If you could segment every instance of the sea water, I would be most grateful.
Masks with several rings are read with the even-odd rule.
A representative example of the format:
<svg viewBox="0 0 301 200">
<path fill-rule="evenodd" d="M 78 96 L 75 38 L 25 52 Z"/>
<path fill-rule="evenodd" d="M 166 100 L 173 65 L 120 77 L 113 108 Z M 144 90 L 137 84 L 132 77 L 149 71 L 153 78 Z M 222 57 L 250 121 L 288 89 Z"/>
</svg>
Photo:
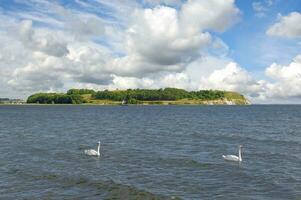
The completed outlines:
<svg viewBox="0 0 301 200">
<path fill-rule="evenodd" d="M 212 106 L 67 106 L 63 105 L 39 106 L 0 106 L 0 199 L 272 199 L 301 199 L 301 106 L 295 105 Z M 242 154 L 242 164 L 227 162 L 222 159 L 223 154 L 237 154 L 239 144 L 243 145 Z M 101 156 L 97 158 L 84 155 L 84 149 L 96 149 L 98 141 L 101 141 Z"/>
</svg>

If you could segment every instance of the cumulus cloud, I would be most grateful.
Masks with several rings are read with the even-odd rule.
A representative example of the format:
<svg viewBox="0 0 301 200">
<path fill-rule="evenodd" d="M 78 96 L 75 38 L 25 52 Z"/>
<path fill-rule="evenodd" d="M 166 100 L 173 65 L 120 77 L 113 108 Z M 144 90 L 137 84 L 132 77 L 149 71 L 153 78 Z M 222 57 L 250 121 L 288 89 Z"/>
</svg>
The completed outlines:
<svg viewBox="0 0 301 200">
<path fill-rule="evenodd" d="M 301 55 L 297 55 L 294 59 L 289 65 L 285 66 L 286 65 L 281 65 L 274 63 L 269 67 L 267 68 L 265 72 L 267 76 L 271 78 L 275 82 L 273 82 L 268 85 L 269 89 L 266 94 L 270 97 L 279 97 L 283 98 L 296 97 L 301 97 Z"/>
<path fill-rule="evenodd" d="M 184 27 L 182 27 L 178 18 L 178 14 L 175 9 L 167 7 L 157 7 L 153 9 L 148 9 L 141 11 L 137 11 L 134 16 L 134 20 L 128 31 L 128 41 L 127 41 L 129 56 L 137 54 L 146 60 L 157 64 L 166 65 L 170 65 L 183 62 L 189 62 L 199 52 L 201 48 L 209 44 L 211 38 L 209 33 L 204 33 L 199 30 L 190 34 L 185 33 Z"/>
<path fill-rule="evenodd" d="M 211 44 L 212 35 L 206 30 L 223 31 L 237 21 L 239 15 L 239 11 L 235 6 L 234 1 L 228 0 L 223 2 L 215 0 L 210 2 L 201 0 L 191 0 L 181 6 L 180 10 L 165 6 L 158 6 L 152 9 L 137 9 L 134 13 L 130 21 L 129 27 L 126 33 L 126 56 L 117 60 L 115 63 L 129 66 L 138 72 L 139 74 L 157 71 L 162 71 L 181 72 L 191 62 L 200 56 L 201 50 Z M 212 7 L 215 8 L 213 12 Z"/>
<path fill-rule="evenodd" d="M 70 66 L 65 68 L 65 73 L 72 79 L 79 82 L 88 83 L 92 83 L 101 85 L 108 84 L 112 79 L 112 72 L 110 68 L 106 67 L 106 64 L 111 57 L 110 52 L 105 48 L 100 46 L 93 43 L 86 42 L 82 43 L 75 42 L 67 46 L 70 52 L 66 57 L 66 61 L 70 62 Z"/>
<path fill-rule="evenodd" d="M 130 18 L 125 29 L 118 29 L 95 15 L 90 13 L 79 13 L 67 9 L 55 3 L 47 2 L 33 2 L 41 8 L 51 8 L 50 14 L 57 15 L 55 23 L 50 26 L 35 27 L 33 21 L 37 18 L 33 17 L 28 20 L 22 20 L 19 24 L 17 39 L 28 54 L 22 66 L 17 66 L 12 72 L 8 85 L 16 89 L 37 90 L 47 90 L 60 89 L 66 82 L 70 86 L 70 82 L 97 85 L 110 85 L 115 84 L 119 86 L 126 83 L 130 86 L 149 86 L 155 77 L 159 79 L 158 84 L 152 84 L 152 87 L 164 87 L 169 86 L 186 87 L 189 79 L 186 74 L 182 73 L 189 64 L 200 56 L 202 50 L 211 44 L 212 37 L 208 30 L 223 31 L 237 21 L 239 10 L 235 7 L 234 0 L 229 0 L 222 2 L 216 0 L 209 3 L 202 0 L 189 0 L 178 10 L 165 5 L 177 2 L 164 0 L 165 6 L 143 9 L 137 7 Z M 226 48 L 225 44 L 220 40 L 215 39 L 212 44 L 215 49 Z M 105 38 L 109 43 L 96 42 L 92 39 L 100 36 Z M 115 54 L 119 46 L 120 53 L 125 55 L 119 56 Z M 216 7 L 213 13 L 211 7 Z M 51 28 L 55 24 L 59 27 Z M 27 5 L 32 5 L 30 0 Z M 42 16 L 47 16 L 44 12 Z M 119 45 L 113 43 L 117 41 Z M 88 5 L 79 5 L 89 7 Z"/>
<path fill-rule="evenodd" d="M 120 58 L 116 58 L 107 63 L 108 70 L 117 75 L 122 76 L 126 76 L 139 77 L 148 76 L 155 73 L 168 72 L 177 72 L 182 71 L 185 67 L 185 65 L 181 63 L 172 64 L 168 65 L 162 65 L 155 63 L 153 63 L 149 62 L 139 55 L 135 54 L 133 54 L 133 55 Z"/>
<path fill-rule="evenodd" d="M 20 39 L 24 45 L 26 47 L 33 50 L 34 51 L 40 51 L 48 54 L 53 56 L 57 56 L 59 57 L 68 54 L 66 37 L 64 37 L 64 33 L 57 31 L 51 31 L 51 34 L 49 31 L 42 29 L 33 29 L 31 20 L 25 20 L 20 23 L 19 33 Z"/>
<path fill-rule="evenodd" d="M 62 88 L 66 82 L 93 83 L 93 84 L 104 85 L 109 83 L 113 78 L 111 74 L 111 70 L 107 70 L 105 67 L 106 60 L 109 56 L 106 50 L 97 45 L 88 42 L 84 43 L 72 42 L 74 43 L 68 45 L 68 54 L 62 57 L 52 56 L 43 52 L 38 51 L 33 53 L 25 67 L 21 67 L 17 68 L 13 71 L 12 76 L 8 83 L 12 87 L 16 89 L 32 91 L 37 90 L 49 90 Z"/>
<path fill-rule="evenodd" d="M 281 16 L 280 14 L 278 21 L 270 27 L 268 29 L 266 32 L 266 34 L 270 36 L 274 36 L 290 38 L 300 38 L 301 36 L 301 14 L 298 12 L 291 12 L 290 14 L 286 16 Z"/>
<path fill-rule="evenodd" d="M 109 88 L 114 89 L 120 89 L 137 88 L 153 88 L 154 84 L 154 80 L 149 78 L 141 78 L 118 76 L 114 76 L 113 82 L 114 83 L 110 85 Z"/>
<path fill-rule="evenodd" d="M 33 59 L 24 67 L 15 69 L 12 74 L 13 78 L 8 81 L 8 85 L 17 90 L 33 91 L 34 90 L 45 90 L 61 88 L 63 84 L 59 70 L 64 68 L 64 64 L 58 58 L 50 56 L 46 56 L 45 54 L 36 52 L 32 55 Z M 49 70 L 49 68 L 54 68 L 53 70 Z"/>
<path fill-rule="evenodd" d="M 108 87 L 114 89 L 119 88 L 117 89 L 138 88 L 150 88 L 155 89 L 169 87 L 188 89 L 196 89 L 192 87 L 191 81 L 189 75 L 185 73 L 163 73 L 159 74 L 155 77 L 143 77 L 145 78 L 128 77 L 114 76 L 113 83 Z"/>
<path fill-rule="evenodd" d="M 14 49 L 24 49 L 23 63 L 15 66 L 11 69 L 11 76 L 7 82 L 9 86 L 28 90 L 57 88 L 63 87 L 64 83 L 69 82 L 102 85 L 107 85 L 122 79 L 130 80 L 147 78 L 168 73 L 174 74 L 164 78 L 166 85 L 174 77 L 178 80 L 182 80 L 180 75 L 187 66 L 201 55 L 201 50 L 211 45 L 212 36 L 207 30 L 223 31 L 237 21 L 239 13 L 233 0 L 228 0 L 221 2 L 217 0 L 209 2 L 202 0 L 189 0 L 177 9 L 166 6 L 172 4 L 178 4 L 180 1 L 147 1 L 150 3 L 165 4 L 145 9 L 137 6 L 126 22 L 122 23 L 120 28 L 116 28 L 116 23 L 112 23 L 108 18 L 104 19 L 91 12 L 81 12 L 66 8 L 57 3 L 53 2 L 31 0 L 23 3 L 32 10 L 39 9 L 34 12 L 14 14 L 10 13 L 11 17 L 15 19 L 13 26 L 18 27 L 16 36 L 11 29 L 3 29 L 7 37 L 2 40 L 10 39 L 18 41 Z M 118 14 L 126 12 L 129 16 L 129 9 L 122 3 L 120 9 L 112 9 L 113 2 L 109 3 L 99 0 L 100 5 L 104 5 L 110 8 Z M 79 5 L 87 8 L 92 8 L 90 3 L 82 4 L 82 1 L 76 1 Z M 213 46 L 224 46 L 222 40 L 218 44 L 214 41 Z M 43 26 L 36 25 L 44 21 L 38 17 L 45 18 Z M 3 66 L 9 62 L 2 60 Z M 52 79 L 54 84 L 49 84 Z M 46 84 L 38 84 L 42 81 Z M 211 7 L 215 8 L 214 13 Z M 164 82 L 162 78 L 162 87 Z"/>
<path fill-rule="evenodd" d="M 234 23 L 237 22 L 240 13 L 239 9 L 235 5 L 234 0 L 227 0 L 223 1 L 215 0 L 210 1 L 200 0 L 190 0 L 182 6 L 182 9 L 180 14 L 182 23 L 186 25 L 186 30 L 189 34 L 197 31 L 200 29 L 204 30 L 208 29 L 216 31 L 224 31 Z"/>
<path fill-rule="evenodd" d="M 253 78 L 244 68 L 240 67 L 237 63 L 231 62 L 230 62 L 223 68 L 215 70 L 207 77 L 203 77 L 200 86 L 200 88 L 225 90 L 232 91 L 238 91 L 243 93 L 252 98 L 261 98 L 265 89 L 265 82 L 263 81 L 258 81 Z"/>
<path fill-rule="evenodd" d="M 33 8 L 33 10 L 38 9 L 37 11 L 26 13 L 9 13 L 10 17 L 0 15 L 1 26 L 0 27 L 0 41 L 3 47 L 0 51 L 0 58 L 1 76 L 5 72 L 6 76 L 1 77 L 2 85 L 6 88 L 11 88 L 12 91 L 39 91 L 64 90 L 64 84 L 73 85 L 77 83 L 88 83 L 107 84 L 112 80 L 111 75 L 101 71 L 101 66 L 106 58 L 108 57 L 106 48 L 92 41 L 93 37 L 104 33 L 104 26 L 101 19 L 92 14 L 71 11 L 55 3 L 43 1 L 29 1 L 25 3 Z"/>
</svg>

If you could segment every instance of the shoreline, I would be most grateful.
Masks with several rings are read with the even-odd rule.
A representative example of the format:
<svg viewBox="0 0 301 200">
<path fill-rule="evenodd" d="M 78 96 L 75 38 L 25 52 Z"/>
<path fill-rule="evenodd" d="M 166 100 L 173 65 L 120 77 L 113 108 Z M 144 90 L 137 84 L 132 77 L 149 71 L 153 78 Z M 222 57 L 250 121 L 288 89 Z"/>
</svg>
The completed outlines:
<svg viewBox="0 0 301 200">
<path fill-rule="evenodd" d="M 120 104 L 97 104 L 89 103 L 85 103 L 83 104 L 0 104 L 0 106 L 244 106 L 255 105 L 253 104 L 128 104 L 124 105 Z M 272 104 L 264 104 L 267 105 L 274 105 Z M 261 105 L 260 103 L 259 105 Z"/>
</svg>

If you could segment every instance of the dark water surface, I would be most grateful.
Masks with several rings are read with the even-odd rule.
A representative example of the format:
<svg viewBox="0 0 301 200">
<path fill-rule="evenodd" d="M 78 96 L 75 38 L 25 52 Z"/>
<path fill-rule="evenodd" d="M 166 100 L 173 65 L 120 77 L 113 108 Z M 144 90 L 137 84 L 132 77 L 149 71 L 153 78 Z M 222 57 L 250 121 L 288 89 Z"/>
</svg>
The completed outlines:
<svg viewBox="0 0 301 200">
<path fill-rule="evenodd" d="M 0 199 L 178 199 L 301 199 L 301 106 L 288 105 L 282 106 L 257 106 L 252 106 L 0 106 Z M 237 144 L 243 144 L 242 165 L 222 161 L 221 154 L 237 154 Z M 84 149 L 95 148 L 99 139 L 102 143 L 100 159 L 83 155 Z"/>
</svg>

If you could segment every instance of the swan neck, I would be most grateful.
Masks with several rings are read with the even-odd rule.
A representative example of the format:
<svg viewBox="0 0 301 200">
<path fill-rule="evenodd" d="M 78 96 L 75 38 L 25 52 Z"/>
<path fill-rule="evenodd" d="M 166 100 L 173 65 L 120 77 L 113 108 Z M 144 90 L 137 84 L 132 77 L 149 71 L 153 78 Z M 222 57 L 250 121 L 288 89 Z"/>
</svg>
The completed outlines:
<svg viewBox="0 0 301 200">
<path fill-rule="evenodd" d="M 100 152 L 100 144 L 99 142 L 97 149 L 98 155 Z"/>
<path fill-rule="evenodd" d="M 241 148 L 239 146 L 238 152 L 239 156 L 239 160 L 242 160 L 241 153 Z"/>
</svg>

